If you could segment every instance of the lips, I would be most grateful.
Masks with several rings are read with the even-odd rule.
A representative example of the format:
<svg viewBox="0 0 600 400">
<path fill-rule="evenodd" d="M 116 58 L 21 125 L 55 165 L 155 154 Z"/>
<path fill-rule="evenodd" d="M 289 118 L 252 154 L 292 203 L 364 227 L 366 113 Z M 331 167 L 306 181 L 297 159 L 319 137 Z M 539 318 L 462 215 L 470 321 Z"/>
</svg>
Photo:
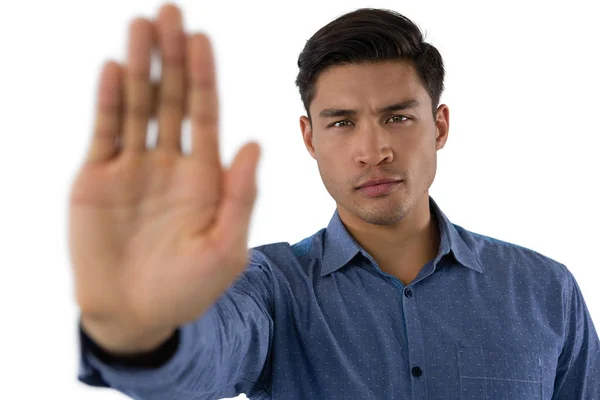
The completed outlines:
<svg viewBox="0 0 600 400">
<path fill-rule="evenodd" d="M 357 191 L 363 195 L 368 198 L 384 198 L 389 194 L 396 190 L 402 185 L 402 181 L 393 180 L 387 179 L 381 180 L 374 180 L 365 182 L 361 187 L 357 188 Z"/>
<path fill-rule="evenodd" d="M 379 185 L 383 184 L 396 183 L 400 181 L 400 179 L 381 178 L 379 179 L 372 179 L 365 182 L 356 188 L 359 189 L 371 186 Z"/>
</svg>

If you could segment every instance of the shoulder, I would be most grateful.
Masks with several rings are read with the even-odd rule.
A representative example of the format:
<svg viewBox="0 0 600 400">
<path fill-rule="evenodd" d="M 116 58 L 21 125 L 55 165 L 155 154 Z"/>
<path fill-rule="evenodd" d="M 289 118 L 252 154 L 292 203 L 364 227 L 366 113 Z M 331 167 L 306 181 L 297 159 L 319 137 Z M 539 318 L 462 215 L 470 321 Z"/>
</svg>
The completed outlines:
<svg viewBox="0 0 600 400">
<path fill-rule="evenodd" d="M 322 229 L 317 232 L 295 243 L 283 242 L 276 242 L 252 247 L 249 252 L 249 260 L 251 264 L 261 265 L 270 269 L 283 270 L 294 268 L 305 269 L 308 264 L 314 264 L 314 261 L 321 258 L 324 229 Z"/>
<path fill-rule="evenodd" d="M 538 251 L 519 244 L 467 230 L 459 225 L 453 224 L 460 237 L 471 250 L 482 266 L 485 272 L 489 272 L 493 275 L 499 275 L 516 278 L 562 286 L 571 284 L 572 275 L 564 264 Z"/>
</svg>

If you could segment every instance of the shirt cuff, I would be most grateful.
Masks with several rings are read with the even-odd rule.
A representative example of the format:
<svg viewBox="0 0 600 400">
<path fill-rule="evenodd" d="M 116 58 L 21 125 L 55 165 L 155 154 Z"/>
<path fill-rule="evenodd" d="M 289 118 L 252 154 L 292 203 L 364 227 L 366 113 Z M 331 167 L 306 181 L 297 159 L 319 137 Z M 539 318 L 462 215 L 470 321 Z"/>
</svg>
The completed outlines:
<svg viewBox="0 0 600 400">
<path fill-rule="evenodd" d="M 104 363 L 112 366 L 119 365 L 134 368 L 159 368 L 168 362 L 175 353 L 179 345 L 180 339 L 180 330 L 178 329 L 174 332 L 172 336 L 157 348 L 149 352 L 140 353 L 128 355 L 116 355 L 106 351 L 90 338 L 79 324 L 79 330 L 80 340 L 89 350 L 94 356 Z"/>
<path fill-rule="evenodd" d="M 92 386 L 102 387 L 123 388 L 127 387 L 134 388 L 141 387 L 146 388 L 163 388 L 174 387 L 180 379 L 182 373 L 190 363 L 195 353 L 193 346 L 195 332 L 193 324 L 180 326 L 174 335 L 158 349 L 150 353 L 141 354 L 129 357 L 114 356 L 104 351 L 79 327 L 80 351 L 80 360 L 78 376 L 78 380 Z"/>
</svg>

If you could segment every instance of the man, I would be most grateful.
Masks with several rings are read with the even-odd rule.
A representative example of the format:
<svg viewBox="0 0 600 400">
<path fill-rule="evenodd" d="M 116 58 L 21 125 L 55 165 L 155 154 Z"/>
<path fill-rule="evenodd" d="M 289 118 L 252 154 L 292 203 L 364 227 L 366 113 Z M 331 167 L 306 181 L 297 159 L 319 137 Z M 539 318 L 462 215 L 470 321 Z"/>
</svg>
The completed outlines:
<svg viewBox="0 0 600 400">
<path fill-rule="evenodd" d="M 252 399 L 600 399 L 600 341 L 575 279 L 564 265 L 526 248 L 474 233 L 450 222 L 427 192 L 436 174 L 436 153 L 448 139 L 449 108 L 438 104 L 443 89 L 444 69 L 441 56 L 408 18 L 384 10 L 362 9 L 346 14 L 319 30 L 307 43 L 300 56 L 297 83 L 307 114 L 299 119 L 306 148 L 318 164 L 323 182 L 338 206 L 328 226 L 297 244 L 277 243 L 247 249 L 248 226 L 256 194 L 255 172 L 260 150 L 254 142 L 242 148 L 227 171 L 222 168 L 218 150 L 218 111 L 214 67 L 210 45 L 205 35 L 185 35 L 178 8 L 166 4 L 155 23 L 141 18 L 132 23 L 127 64 L 107 63 L 100 79 L 97 122 L 89 153 L 72 187 L 70 211 L 71 251 L 78 303 L 81 309 L 81 381 L 97 386 L 112 387 L 136 399 L 214 399 L 246 393 Z M 155 28 L 163 64 L 160 84 L 155 91 L 148 75 Z M 192 151 L 188 157 L 181 153 L 180 128 L 185 115 L 192 121 Z M 145 149 L 147 121 L 155 113 L 159 127 L 157 149 Z"/>
</svg>

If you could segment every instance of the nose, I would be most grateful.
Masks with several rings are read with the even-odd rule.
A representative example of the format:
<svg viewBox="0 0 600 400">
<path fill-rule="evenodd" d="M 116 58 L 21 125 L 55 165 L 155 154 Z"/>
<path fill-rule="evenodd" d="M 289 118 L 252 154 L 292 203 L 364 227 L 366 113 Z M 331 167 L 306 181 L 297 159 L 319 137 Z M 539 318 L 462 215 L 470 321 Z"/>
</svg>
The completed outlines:
<svg viewBox="0 0 600 400">
<path fill-rule="evenodd" d="M 393 153 L 390 144 L 390 134 L 385 129 L 373 126 L 369 127 L 365 126 L 355 137 L 357 142 L 356 160 L 362 166 L 366 165 L 371 166 L 376 166 L 382 163 L 391 163 L 393 159 Z"/>
</svg>

